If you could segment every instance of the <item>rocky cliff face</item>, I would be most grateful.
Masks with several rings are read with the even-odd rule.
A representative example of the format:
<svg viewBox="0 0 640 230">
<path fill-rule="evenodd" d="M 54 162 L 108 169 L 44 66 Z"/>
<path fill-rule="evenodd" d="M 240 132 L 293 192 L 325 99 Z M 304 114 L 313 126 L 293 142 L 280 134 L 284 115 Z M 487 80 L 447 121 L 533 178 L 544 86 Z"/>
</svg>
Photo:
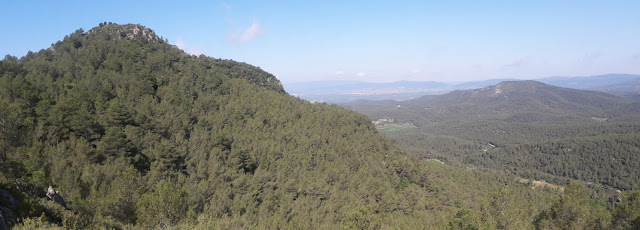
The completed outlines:
<svg viewBox="0 0 640 230">
<path fill-rule="evenodd" d="M 134 24 L 119 25 L 117 24 L 108 24 L 92 28 L 92 29 L 85 33 L 87 35 L 93 34 L 104 33 L 111 35 L 111 39 L 127 39 L 131 40 L 139 38 L 148 42 L 162 42 L 162 39 L 152 30 L 146 27 L 140 25 Z"/>
<path fill-rule="evenodd" d="M 55 190 L 50 186 L 49 186 L 47 190 L 46 196 L 51 200 L 63 206 L 64 207 L 66 207 L 66 203 L 63 198 L 59 193 L 59 192 Z"/>
<path fill-rule="evenodd" d="M 18 205 L 18 201 L 7 191 L 0 189 L 0 230 L 8 229 L 8 226 L 17 223 L 17 217 L 14 211 Z"/>
</svg>

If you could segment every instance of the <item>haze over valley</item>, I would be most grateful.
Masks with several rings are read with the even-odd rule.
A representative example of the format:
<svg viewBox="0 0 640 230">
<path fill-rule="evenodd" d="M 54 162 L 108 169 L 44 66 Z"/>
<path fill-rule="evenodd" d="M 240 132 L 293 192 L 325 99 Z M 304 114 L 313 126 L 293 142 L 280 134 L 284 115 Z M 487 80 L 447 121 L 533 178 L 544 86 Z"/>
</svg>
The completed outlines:
<svg viewBox="0 0 640 230">
<path fill-rule="evenodd" d="M 295 96 L 314 102 L 339 103 L 350 102 L 361 100 L 405 100 L 417 98 L 426 95 L 438 95 L 450 92 L 456 90 L 460 90 L 480 88 L 496 84 L 505 81 L 520 81 L 517 79 L 492 79 L 488 80 L 452 83 L 447 83 L 431 81 L 426 82 L 416 81 L 402 81 L 387 83 L 377 83 L 357 81 L 340 81 L 306 82 L 285 83 L 284 87 L 287 92 Z M 619 96 L 631 98 L 636 98 L 640 93 L 640 75 L 626 74 L 608 74 L 603 75 L 584 77 L 550 77 L 532 80 L 556 86 L 585 90 L 600 91 Z"/>
</svg>

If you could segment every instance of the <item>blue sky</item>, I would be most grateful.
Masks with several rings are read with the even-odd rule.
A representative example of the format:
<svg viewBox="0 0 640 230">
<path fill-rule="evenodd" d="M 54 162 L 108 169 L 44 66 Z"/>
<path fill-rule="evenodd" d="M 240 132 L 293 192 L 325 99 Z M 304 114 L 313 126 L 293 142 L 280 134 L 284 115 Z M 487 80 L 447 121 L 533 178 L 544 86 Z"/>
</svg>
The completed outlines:
<svg viewBox="0 0 640 230">
<path fill-rule="evenodd" d="M 284 83 L 291 82 L 325 80 L 355 80 L 385 82 L 401 80 L 442 81 L 448 82 L 497 78 L 512 78 L 529 79 L 553 76 L 585 76 L 610 73 L 640 74 L 640 1 L 594 1 L 560 0 L 512 1 L 187 1 L 0 1 L 0 24 L 3 30 L 0 40 L 0 55 L 9 54 L 20 57 L 30 50 L 38 51 L 80 28 L 87 30 L 106 20 L 120 24 L 133 23 L 145 25 L 189 53 L 247 62 L 274 74 Z"/>
</svg>

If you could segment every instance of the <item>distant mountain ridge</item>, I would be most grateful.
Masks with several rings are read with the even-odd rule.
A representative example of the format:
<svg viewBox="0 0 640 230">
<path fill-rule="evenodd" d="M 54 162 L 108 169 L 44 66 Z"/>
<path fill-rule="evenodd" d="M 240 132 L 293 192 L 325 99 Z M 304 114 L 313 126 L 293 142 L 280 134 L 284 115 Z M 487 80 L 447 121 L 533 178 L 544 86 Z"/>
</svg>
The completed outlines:
<svg viewBox="0 0 640 230">
<path fill-rule="evenodd" d="M 607 74 L 605 75 L 601 75 L 582 77 L 550 77 L 539 79 L 537 81 L 556 86 L 578 89 L 594 89 L 600 87 L 619 84 L 633 80 L 640 79 L 640 75 L 626 74 Z"/>
<path fill-rule="evenodd" d="M 535 81 L 507 81 L 479 89 L 459 90 L 441 95 L 429 95 L 419 98 L 405 101 L 355 102 L 347 105 L 348 109 L 350 105 L 382 105 L 387 107 L 412 111 L 433 119 L 446 120 L 462 120 L 475 119 L 490 120 L 494 119 L 519 121 L 562 120 L 589 120 L 595 117 L 610 118 L 624 120 L 630 119 L 628 115 L 640 111 L 640 106 L 627 99 L 600 92 L 572 89 L 554 86 Z"/>
<path fill-rule="evenodd" d="M 455 90 L 474 89 L 494 85 L 504 81 L 524 81 L 517 79 L 508 78 L 504 79 L 494 79 L 451 84 L 447 83 L 431 81 L 402 81 L 387 83 L 376 83 L 356 81 L 329 81 L 307 82 L 290 83 L 283 85 L 288 92 L 301 98 L 311 101 L 335 103 L 349 102 L 359 100 L 407 100 L 417 98 L 426 95 L 438 95 L 450 92 Z M 635 80 L 640 79 L 640 75 L 626 74 L 609 74 L 584 77 L 550 77 L 535 80 L 550 85 L 568 88 L 599 91 L 615 95 L 622 96 L 631 95 L 639 91 L 632 88 L 613 87 L 609 88 L 608 87 L 621 84 L 627 85 Z"/>
<path fill-rule="evenodd" d="M 504 79 L 493 79 L 481 81 L 476 81 L 470 82 L 460 83 L 453 85 L 453 89 L 463 90 L 466 89 L 475 89 L 493 85 L 506 81 L 519 81 L 521 80 L 511 78 L 508 78 Z"/>
<path fill-rule="evenodd" d="M 635 79 L 633 80 L 614 85 L 604 86 L 602 86 L 591 88 L 593 90 L 599 91 L 615 95 L 622 96 L 631 97 L 640 95 L 640 79 Z"/>
<path fill-rule="evenodd" d="M 404 100 L 418 97 L 423 95 L 438 94 L 444 93 L 449 91 L 449 85 L 445 83 L 432 81 L 400 81 L 388 83 L 379 83 L 356 81 L 315 81 L 313 82 L 305 82 L 289 83 L 285 85 L 287 91 L 291 94 L 310 101 L 327 102 L 335 102 L 352 101 L 365 99 L 378 100 L 385 100 L 389 99 Z"/>
<path fill-rule="evenodd" d="M 640 102 L 600 92 L 559 87 L 535 81 L 508 81 L 478 89 L 458 90 L 442 95 L 429 95 L 406 101 L 360 101 L 342 104 L 346 108 L 365 114 L 373 121 L 381 121 L 378 128 L 391 137 L 399 141 L 395 142 L 420 158 L 456 159 L 464 163 L 510 171 L 525 177 L 544 178 L 558 182 L 576 179 L 617 189 L 635 189 L 640 185 L 636 179 L 640 173 L 640 148 L 638 131 L 640 127 Z M 385 131 L 385 127 L 396 128 L 391 131 Z"/>
</svg>

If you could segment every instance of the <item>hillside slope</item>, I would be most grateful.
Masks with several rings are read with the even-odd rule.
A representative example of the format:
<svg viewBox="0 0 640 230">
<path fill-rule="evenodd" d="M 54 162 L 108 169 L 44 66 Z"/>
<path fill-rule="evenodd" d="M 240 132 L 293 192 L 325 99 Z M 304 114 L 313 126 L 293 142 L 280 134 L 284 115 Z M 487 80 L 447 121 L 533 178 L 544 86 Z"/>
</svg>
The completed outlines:
<svg viewBox="0 0 640 230">
<path fill-rule="evenodd" d="M 474 90 L 455 91 L 441 96 L 429 96 L 401 103 L 398 105 L 405 105 L 410 108 L 414 107 L 427 108 L 425 112 L 428 116 L 434 110 L 446 113 L 448 118 L 457 119 L 496 119 L 526 122 L 540 120 L 587 120 L 593 117 L 603 117 L 622 120 L 627 118 L 635 112 L 640 111 L 640 105 L 628 102 L 623 99 L 603 93 L 556 87 L 533 81 L 519 81 L 517 82 L 503 82 L 496 85 Z M 453 118 L 448 115 L 456 114 Z"/>
<path fill-rule="evenodd" d="M 33 229 L 275 229 L 495 229 L 521 229 L 533 226 L 561 226 L 565 223 L 544 215 L 566 207 L 579 209 L 572 215 L 585 217 L 571 223 L 577 226 L 625 225 L 640 215 L 624 208 L 636 203 L 636 196 L 624 197 L 619 209 L 604 210 L 602 205 L 588 205 L 589 198 L 579 185 L 566 187 L 567 195 L 548 188 L 533 189 L 510 174 L 494 170 L 461 168 L 436 161 L 421 161 L 402 152 L 378 132 L 365 116 L 338 107 L 312 103 L 287 95 L 273 75 L 244 63 L 189 55 L 162 40 L 149 29 L 139 25 L 102 24 L 86 33 L 79 30 L 47 49 L 19 58 L 7 56 L 0 63 L 0 228 Z M 565 199 L 582 201 L 577 204 L 563 205 Z"/>
<path fill-rule="evenodd" d="M 341 226 L 380 227 L 382 223 L 400 226 L 404 224 L 429 224 L 413 215 L 424 216 L 427 206 L 417 205 L 430 192 L 425 173 L 380 135 L 365 116 L 334 106 L 310 103 L 285 94 L 278 80 L 272 75 L 247 64 L 201 56 L 189 55 L 167 43 L 143 26 L 107 24 L 85 32 L 79 30 L 50 47 L 20 58 L 8 56 L 0 62 L 0 187 L 19 198 L 20 206 L 14 210 L 19 218 L 44 216 L 44 220 L 70 228 L 122 228 L 135 227 L 166 228 L 181 223 L 192 223 L 203 217 L 214 221 L 221 228 L 336 228 Z M 44 192 L 50 185 L 67 201 L 64 207 L 46 199 Z M 415 197 L 417 203 L 406 204 L 405 197 Z M 395 217 L 408 217 L 401 223 L 394 223 Z"/>
<path fill-rule="evenodd" d="M 401 127 L 385 134 L 397 140 L 397 144 L 419 157 L 446 159 L 479 166 L 508 170 L 522 176 L 550 180 L 562 184 L 569 180 L 580 180 L 622 190 L 637 189 L 640 185 L 634 178 L 640 177 L 640 136 L 640 103 L 599 92 L 562 88 L 531 81 L 515 82 L 506 82 L 476 90 L 455 91 L 441 96 L 427 96 L 417 99 L 400 102 L 388 101 L 351 103 L 344 107 L 366 114 L 373 120 L 386 118 L 394 122 L 382 122 L 381 127 L 390 126 Z"/>
<path fill-rule="evenodd" d="M 631 96 L 629 97 L 640 95 L 640 78 L 634 80 L 618 84 L 606 86 L 601 86 L 593 88 L 591 89 L 594 90 L 599 91 L 607 93 L 614 95 L 623 96 Z"/>
</svg>

